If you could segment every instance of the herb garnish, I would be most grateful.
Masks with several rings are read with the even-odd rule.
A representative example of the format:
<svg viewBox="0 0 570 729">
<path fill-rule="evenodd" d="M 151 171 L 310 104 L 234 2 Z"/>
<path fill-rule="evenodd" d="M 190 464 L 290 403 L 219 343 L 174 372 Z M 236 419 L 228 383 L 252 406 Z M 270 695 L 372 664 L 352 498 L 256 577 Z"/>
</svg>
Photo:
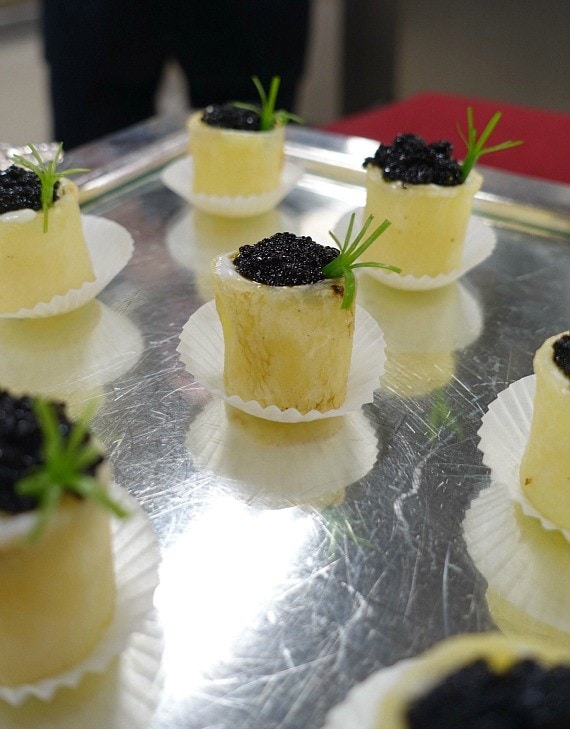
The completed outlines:
<svg viewBox="0 0 570 729">
<path fill-rule="evenodd" d="M 36 174 L 41 183 L 41 204 L 44 215 L 44 219 L 43 232 L 46 233 L 48 229 L 48 213 L 49 209 L 53 204 L 54 190 L 56 183 L 62 178 L 74 174 L 88 171 L 87 169 L 81 168 L 70 169 L 59 172 L 56 171 L 62 151 L 63 143 L 60 143 L 55 155 L 47 164 L 42 158 L 38 151 L 32 144 L 28 144 L 32 154 L 37 161 L 37 164 L 20 155 L 14 155 L 13 160 L 18 164 L 28 169 Z"/>
<path fill-rule="evenodd" d="M 294 121 L 300 123 L 303 121 L 300 117 L 283 109 L 275 109 L 278 92 L 281 80 L 279 76 L 274 76 L 271 81 L 268 94 L 267 95 L 258 77 L 253 75 L 252 79 L 260 97 L 261 105 L 258 106 L 240 102 L 233 102 L 235 106 L 257 113 L 260 118 L 260 131 L 267 131 L 272 129 L 277 125 L 284 125 L 289 121 Z"/>
<path fill-rule="evenodd" d="M 59 502 L 65 493 L 71 493 L 81 497 L 95 500 L 121 518 L 128 514 L 121 506 L 110 498 L 104 488 L 99 485 L 95 477 L 84 471 L 101 459 L 101 453 L 87 436 L 87 424 L 79 419 L 72 425 L 68 434 L 63 434 L 53 405 L 38 397 L 33 406 L 43 438 L 42 450 L 44 463 L 35 467 L 17 483 L 16 488 L 21 495 L 35 497 L 38 501 L 38 517 L 29 539 L 34 540 L 38 538 L 56 509 Z"/>
<path fill-rule="evenodd" d="M 355 295 L 356 287 L 355 277 L 353 272 L 353 268 L 370 267 L 383 268 L 400 274 L 401 268 L 386 264 L 374 262 L 355 262 L 362 254 L 391 224 L 389 220 L 385 220 L 361 243 L 373 219 L 373 215 L 370 215 L 355 239 L 351 242 L 352 231 L 356 213 L 352 213 L 344 241 L 342 245 L 332 231 L 328 231 L 340 250 L 339 255 L 323 267 L 322 272 L 326 278 L 336 278 L 344 276 L 345 280 L 344 294 L 342 304 L 342 309 L 349 309 L 352 304 Z"/>
<path fill-rule="evenodd" d="M 521 145 L 523 140 L 513 141 L 509 140 L 494 146 L 486 148 L 484 146 L 500 120 L 502 113 L 497 111 L 487 124 L 479 138 L 477 138 L 477 134 L 474 124 L 472 107 L 468 107 L 467 112 L 467 119 L 468 125 L 467 136 L 464 135 L 458 123 L 457 128 L 460 136 L 467 148 L 467 152 L 465 157 L 461 166 L 461 181 L 464 182 L 480 157 L 486 154 L 502 150 Z"/>
</svg>

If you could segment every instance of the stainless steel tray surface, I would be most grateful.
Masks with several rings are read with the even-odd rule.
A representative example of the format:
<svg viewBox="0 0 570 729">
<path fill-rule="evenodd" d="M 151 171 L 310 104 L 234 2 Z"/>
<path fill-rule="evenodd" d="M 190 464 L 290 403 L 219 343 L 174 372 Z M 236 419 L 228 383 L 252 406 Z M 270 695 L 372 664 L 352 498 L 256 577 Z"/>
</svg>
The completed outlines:
<svg viewBox="0 0 570 729">
<path fill-rule="evenodd" d="M 371 403 L 349 417 L 294 426 L 272 424 L 239 414 L 211 397 L 182 366 L 176 351 L 179 333 L 190 315 L 212 295 L 208 274 L 211 257 L 285 228 L 323 241 L 340 216 L 365 202 L 361 162 L 377 143 L 299 128 L 288 130 L 287 156 L 305 166 L 306 174 L 277 210 L 252 220 L 218 220 L 192 208 L 161 184 L 160 169 L 186 149 L 181 120 L 150 122 L 73 153 L 68 164 L 93 167 L 81 180 L 85 212 L 110 218 L 129 229 L 135 240 L 135 254 L 126 268 L 92 304 L 55 321 L 13 322 L 0 328 L 4 351 L 10 351 L 8 385 L 32 383 L 70 400 L 76 410 L 93 398 L 99 404 L 92 426 L 109 450 L 117 483 L 127 489 L 147 511 L 158 536 L 163 558 L 155 612 L 163 649 L 153 668 L 135 665 L 133 677 L 116 687 L 116 696 L 131 695 L 147 706 L 150 729 L 262 729 L 320 729 L 327 713 L 355 685 L 377 669 L 416 654 L 447 635 L 495 628 L 487 601 L 486 584 L 466 548 L 462 520 L 471 501 L 490 481 L 478 449 L 477 431 L 489 403 L 512 382 L 532 372 L 532 355 L 545 338 L 570 326 L 570 188 L 488 170 L 475 213 L 496 230 L 498 240 L 494 255 L 455 284 L 427 294 L 398 292 L 374 282 L 361 286 L 360 301 L 382 325 L 387 342 L 388 370 Z M 67 726 L 63 719 L 96 700 L 102 683 L 91 682 L 78 693 L 31 712 L 23 726 Z"/>
</svg>

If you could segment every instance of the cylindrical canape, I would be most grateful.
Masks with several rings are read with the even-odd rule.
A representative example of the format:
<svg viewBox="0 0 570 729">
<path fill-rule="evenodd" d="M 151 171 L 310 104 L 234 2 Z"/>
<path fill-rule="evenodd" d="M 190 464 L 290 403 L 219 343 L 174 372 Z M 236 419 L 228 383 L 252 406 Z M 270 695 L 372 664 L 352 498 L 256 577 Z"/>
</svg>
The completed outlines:
<svg viewBox="0 0 570 729">
<path fill-rule="evenodd" d="M 56 187 L 55 200 L 49 211 L 47 225 L 45 219 L 46 213 L 41 209 L 38 196 L 37 209 L 32 209 L 27 206 L 21 209 L 12 209 L 0 215 L 0 274 L 2 278 L 0 289 L 0 313 L 14 313 L 23 308 L 33 308 L 38 302 L 49 302 L 55 295 L 65 295 L 70 289 L 79 289 L 85 282 L 94 280 L 94 273 L 82 226 L 77 187 L 70 179 L 60 179 Z M 0 174 L 0 198 L 2 198 L 2 183 L 13 173 L 9 170 Z M 33 173 L 21 170 L 15 174 L 34 178 Z M 13 165 L 12 170 L 19 170 Z M 0 211 L 4 209 L 0 204 Z"/>
<path fill-rule="evenodd" d="M 570 331 L 549 337 L 537 351 L 534 358 L 534 369 L 536 376 L 536 386 L 530 432 L 520 467 L 520 483 L 525 495 L 538 511 L 559 527 L 570 530 Z"/>
<path fill-rule="evenodd" d="M 234 266 L 235 253 L 214 258 L 212 271 L 215 299 L 224 334 L 224 385 L 228 395 L 236 394 L 245 401 L 255 400 L 264 407 L 275 405 L 282 410 L 295 408 L 304 414 L 312 410 L 323 412 L 337 408 L 344 402 L 352 350 L 355 304 L 346 309 L 341 308 L 344 291 L 343 279 L 326 279 L 310 284 L 290 286 L 275 286 L 253 281 L 241 275 Z"/>
</svg>

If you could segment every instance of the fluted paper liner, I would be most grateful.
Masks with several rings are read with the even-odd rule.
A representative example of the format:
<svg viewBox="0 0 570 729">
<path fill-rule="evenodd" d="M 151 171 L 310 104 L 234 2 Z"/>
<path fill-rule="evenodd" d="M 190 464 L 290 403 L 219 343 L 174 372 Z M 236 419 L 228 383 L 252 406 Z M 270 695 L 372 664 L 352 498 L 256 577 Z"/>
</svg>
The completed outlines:
<svg viewBox="0 0 570 729">
<path fill-rule="evenodd" d="M 149 725 L 159 703 L 163 683 L 160 668 L 163 649 L 163 631 L 154 609 L 146 619 L 140 631 L 132 635 L 128 645 L 118 658 L 114 660 L 105 672 L 85 677 L 77 687 L 57 692 L 48 702 L 31 699 L 16 707 L 0 701 L 0 726 L 4 729 L 121 729 L 133 727 L 143 729 Z"/>
<path fill-rule="evenodd" d="M 146 514 L 132 497 L 123 489 L 113 483 L 110 495 L 128 511 L 129 515 L 126 519 L 117 519 L 111 515 L 113 553 L 117 593 L 117 598 L 114 615 L 110 624 L 93 650 L 84 660 L 65 671 L 53 676 L 28 684 L 22 684 L 14 687 L 0 686 L 0 699 L 14 705 L 19 705 L 26 699 L 33 696 L 44 701 L 49 701 L 58 689 L 64 687 L 76 687 L 87 673 L 103 673 L 112 660 L 132 643 L 134 634 L 140 634 L 153 626 L 147 621 L 153 609 L 153 595 L 158 582 L 159 550 L 154 532 Z"/>
<path fill-rule="evenodd" d="M 544 529 L 536 519 L 525 516 L 518 504 L 514 503 L 505 484 L 493 480 L 473 501 L 465 516 L 463 527 L 468 552 L 476 567 L 488 583 L 488 587 L 526 615 L 566 633 L 570 632 L 570 549 L 562 534 L 556 531 Z"/>
<path fill-rule="evenodd" d="M 419 277 L 411 275 L 404 275 L 378 268 L 366 268 L 360 269 L 359 273 L 371 276 L 387 286 L 410 291 L 423 291 L 443 287 L 458 279 L 490 256 L 496 246 L 496 236 L 494 230 L 480 218 L 471 215 L 468 225 L 462 255 L 460 267 L 450 272 L 441 274 L 434 277 L 426 275 Z M 363 225 L 364 208 L 359 208 L 343 216 L 334 227 L 334 233 L 340 240 L 344 239 L 351 213 L 356 213 L 354 226 L 357 231 Z M 390 265 L 392 261 L 379 261 Z"/>
<path fill-rule="evenodd" d="M 544 529 L 560 531 L 570 542 L 570 531 L 562 529 L 545 517 L 530 503 L 520 485 L 519 468 L 529 435 L 533 409 L 536 375 L 530 375 L 513 383 L 492 402 L 482 420 L 482 424 L 478 432 L 480 440 L 479 447 L 483 454 L 483 463 L 490 468 L 492 481 L 504 484 L 511 499 L 519 504 L 524 514 L 539 520 Z"/>
<path fill-rule="evenodd" d="M 95 277 L 94 281 L 86 282 L 78 289 L 71 289 L 66 294 L 53 297 L 49 302 L 40 302 L 32 308 L 25 308 L 13 313 L 0 313 L 0 318 L 37 318 L 54 316 L 72 311 L 82 306 L 96 297 L 126 265 L 133 254 L 134 246 L 132 236 L 124 227 L 113 221 L 96 216 L 82 215 L 83 230 L 88 248 Z"/>
<path fill-rule="evenodd" d="M 385 363 L 385 346 L 383 334 L 373 318 L 361 307 L 356 306 L 355 328 L 351 364 L 348 377 L 346 400 L 341 407 L 324 412 L 313 410 L 303 414 L 293 407 L 283 411 L 274 405 L 263 407 L 256 401 L 245 402 L 238 395 L 226 395 L 223 384 L 224 344 L 222 328 L 213 299 L 201 307 L 193 314 L 183 328 L 177 350 L 184 365 L 197 381 L 209 390 L 212 395 L 222 398 L 233 406 L 258 417 L 279 422 L 301 422 L 336 416 L 358 409 L 364 404 L 373 400 L 373 393 L 379 386 Z"/>
<path fill-rule="evenodd" d="M 240 196 L 218 196 L 192 192 L 193 170 L 192 160 L 190 156 L 185 156 L 171 163 L 163 170 L 161 178 L 165 186 L 196 207 L 213 214 L 228 217 L 247 217 L 257 215 L 270 210 L 280 203 L 295 186 L 304 172 L 302 168 L 295 164 L 286 161 L 283 167 L 279 186 L 275 189 L 258 195 Z"/>
</svg>

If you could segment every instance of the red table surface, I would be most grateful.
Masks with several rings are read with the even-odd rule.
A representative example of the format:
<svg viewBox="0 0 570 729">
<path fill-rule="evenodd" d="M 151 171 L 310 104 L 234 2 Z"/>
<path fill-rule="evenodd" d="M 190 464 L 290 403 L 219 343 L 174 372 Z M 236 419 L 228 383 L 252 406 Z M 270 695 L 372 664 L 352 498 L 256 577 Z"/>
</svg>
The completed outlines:
<svg viewBox="0 0 570 729">
<path fill-rule="evenodd" d="M 421 93 L 405 100 L 352 115 L 326 125 L 325 130 L 348 135 L 365 137 L 388 143 L 399 133 L 414 132 L 430 142 L 444 138 L 452 142 L 457 157 L 462 158 L 465 146 L 457 130 L 458 122 L 464 133 L 467 126 L 467 106 L 473 107 L 475 128 L 479 134 L 496 111 L 502 111 L 502 116 L 488 144 L 496 144 L 506 140 L 523 140 L 523 145 L 514 148 L 483 156 L 479 162 L 487 166 L 511 172 L 570 184 L 570 115 L 558 112 L 460 96 L 435 93 Z"/>
</svg>

